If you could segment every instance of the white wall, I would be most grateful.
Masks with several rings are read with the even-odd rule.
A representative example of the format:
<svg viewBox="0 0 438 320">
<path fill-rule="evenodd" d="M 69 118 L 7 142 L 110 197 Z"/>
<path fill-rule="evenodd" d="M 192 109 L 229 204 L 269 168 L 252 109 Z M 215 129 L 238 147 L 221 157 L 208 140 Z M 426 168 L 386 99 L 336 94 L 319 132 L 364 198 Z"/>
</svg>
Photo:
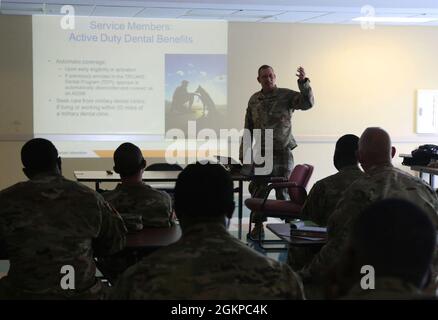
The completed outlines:
<svg viewBox="0 0 438 320">
<path fill-rule="evenodd" d="M 293 117 L 293 132 L 300 144 L 294 153 L 296 163 L 306 162 L 315 165 L 315 172 L 309 186 L 316 180 L 335 172 L 332 162 L 334 144 L 337 138 L 346 133 L 360 134 L 366 126 L 382 126 L 390 133 L 398 150 L 406 154 L 422 143 L 436 143 L 436 136 L 415 135 L 415 105 L 417 89 L 438 89 L 438 60 L 435 55 L 438 50 L 438 27 L 388 27 L 378 26 L 373 30 L 362 30 L 360 26 L 346 25 L 322 25 L 231 23 L 229 29 L 229 103 L 235 112 L 233 124 L 241 130 L 248 98 L 260 87 L 256 81 L 257 69 L 262 64 L 272 64 L 277 74 L 277 80 L 280 87 L 297 88 L 294 74 L 298 64 L 305 67 L 315 93 L 316 106 L 308 111 L 297 111 Z M 23 179 L 19 154 L 23 141 L 9 141 L 24 139 L 32 134 L 32 79 L 31 26 L 30 17 L 0 16 L 0 43 L 4 44 L 0 53 L 0 139 L 0 189 Z M 73 179 L 72 170 L 108 169 L 112 167 L 111 159 L 65 159 L 64 174 Z M 402 161 L 396 158 L 397 166 Z"/>
</svg>

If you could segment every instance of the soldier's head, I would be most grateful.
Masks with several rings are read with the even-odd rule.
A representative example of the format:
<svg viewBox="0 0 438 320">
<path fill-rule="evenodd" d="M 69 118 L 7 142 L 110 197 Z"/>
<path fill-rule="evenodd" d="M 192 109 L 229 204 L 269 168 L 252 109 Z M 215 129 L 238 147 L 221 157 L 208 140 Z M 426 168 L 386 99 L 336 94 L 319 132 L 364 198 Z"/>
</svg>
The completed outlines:
<svg viewBox="0 0 438 320">
<path fill-rule="evenodd" d="M 350 245 L 356 265 L 356 270 L 367 264 L 374 268 L 376 278 L 381 277 L 388 277 L 397 278 L 411 283 L 420 288 L 427 284 L 436 243 L 436 232 L 433 223 L 424 211 L 415 205 L 405 200 L 397 199 L 387 199 L 376 202 L 363 211 L 357 219 L 352 229 L 350 237 Z"/>
<path fill-rule="evenodd" d="M 42 173 L 61 173 L 61 159 L 58 155 L 58 153 L 56 148 L 51 141 L 45 139 L 39 138 L 35 138 L 25 143 L 21 150 L 21 158 L 23 166 L 24 166 L 23 171 L 28 178 L 31 179 L 36 175 Z"/>
<path fill-rule="evenodd" d="M 272 67 L 268 65 L 262 65 L 258 70 L 258 75 L 257 79 L 259 83 L 260 83 L 262 87 L 262 91 L 265 93 L 268 93 L 272 91 L 276 88 L 276 76 Z"/>
<path fill-rule="evenodd" d="M 233 198 L 233 183 L 230 175 L 222 165 L 207 163 L 207 164 L 195 163 L 187 166 L 179 175 L 175 187 L 175 211 L 178 218 L 181 222 L 183 229 L 188 225 L 213 221 L 227 222 L 232 216 L 235 206 Z"/>
<path fill-rule="evenodd" d="M 146 162 L 142 154 L 140 149 L 135 145 L 131 143 L 127 142 L 122 144 L 118 147 L 114 153 L 114 172 L 119 173 L 122 179 L 127 178 L 134 177 L 141 181 L 141 176 L 145 167 L 146 167 Z"/>
<path fill-rule="evenodd" d="M 387 165 L 391 163 L 397 149 L 391 146 L 391 140 L 389 135 L 386 131 L 381 128 L 375 127 L 368 127 L 362 134 L 359 140 L 358 155 L 358 159 L 361 164 L 362 168 L 366 171 L 375 166 Z"/>
<path fill-rule="evenodd" d="M 358 164 L 356 153 L 357 153 L 359 137 L 355 135 L 351 134 L 347 134 L 339 138 L 336 144 L 333 160 L 335 167 L 339 170 L 347 166 L 356 165 Z"/>
</svg>

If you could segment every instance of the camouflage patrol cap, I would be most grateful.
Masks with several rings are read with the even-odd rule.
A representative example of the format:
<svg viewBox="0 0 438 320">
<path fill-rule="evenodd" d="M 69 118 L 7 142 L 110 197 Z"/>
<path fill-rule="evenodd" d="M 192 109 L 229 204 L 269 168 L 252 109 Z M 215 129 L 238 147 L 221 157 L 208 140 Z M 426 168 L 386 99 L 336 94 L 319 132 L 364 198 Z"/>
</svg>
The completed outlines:
<svg viewBox="0 0 438 320">
<path fill-rule="evenodd" d="M 135 174 L 141 169 L 145 166 L 145 161 L 142 154 L 140 149 L 135 145 L 131 143 L 127 142 L 120 145 L 116 150 L 113 157 L 114 161 L 114 170 L 122 176 L 130 176 Z"/>
<path fill-rule="evenodd" d="M 21 150 L 21 161 L 25 168 L 38 171 L 51 169 L 55 167 L 57 163 L 58 156 L 58 152 L 56 148 L 51 141 L 41 138 L 34 138 L 25 143 Z"/>
</svg>

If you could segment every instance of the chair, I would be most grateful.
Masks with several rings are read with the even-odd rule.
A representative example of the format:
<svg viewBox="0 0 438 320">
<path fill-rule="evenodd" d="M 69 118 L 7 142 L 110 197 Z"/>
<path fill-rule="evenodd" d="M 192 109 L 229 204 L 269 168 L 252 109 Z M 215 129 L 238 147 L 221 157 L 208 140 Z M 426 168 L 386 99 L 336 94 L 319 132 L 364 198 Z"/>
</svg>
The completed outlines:
<svg viewBox="0 0 438 320">
<path fill-rule="evenodd" d="M 287 221 L 300 218 L 301 211 L 307 197 L 306 187 L 313 172 L 314 166 L 307 164 L 300 164 L 295 166 L 288 180 L 284 178 L 270 178 L 272 183 L 268 185 L 267 191 L 264 198 L 250 198 L 245 201 L 245 206 L 251 210 L 248 236 L 252 241 L 257 241 L 262 248 L 266 250 L 269 249 L 262 246 L 262 242 L 269 243 L 284 243 L 284 241 L 278 240 L 263 240 L 261 235 L 255 240 L 251 235 L 252 220 L 254 212 L 262 213 L 262 217 L 273 217 L 280 218 Z M 288 188 L 290 200 L 274 200 L 268 199 L 270 192 L 274 189 L 281 189 L 283 188 Z"/>
<path fill-rule="evenodd" d="M 160 163 L 155 163 L 150 165 L 145 168 L 145 171 L 182 171 L 183 169 L 180 165 L 176 164 Z M 171 195 L 172 196 L 174 192 L 174 184 L 164 184 L 166 185 L 160 184 L 151 184 L 151 186 L 155 188 L 160 190 L 165 191 Z"/>
<path fill-rule="evenodd" d="M 160 163 L 155 163 L 146 167 L 145 171 L 182 171 L 183 169 L 180 165 L 176 164 Z"/>
</svg>

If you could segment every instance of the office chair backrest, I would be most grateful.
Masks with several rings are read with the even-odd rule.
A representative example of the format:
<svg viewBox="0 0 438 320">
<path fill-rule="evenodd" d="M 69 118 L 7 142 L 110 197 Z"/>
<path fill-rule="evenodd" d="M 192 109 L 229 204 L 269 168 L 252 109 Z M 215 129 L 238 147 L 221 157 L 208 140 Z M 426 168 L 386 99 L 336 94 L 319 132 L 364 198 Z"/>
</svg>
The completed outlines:
<svg viewBox="0 0 438 320">
<path fill-rule="evenodd" d="M 295 166 L 289 178 L 289 182 L 294 182 L 298 186 L 303 188 L 293 188 L 295 187 L 288 188 L 288 192 L 291 199 L 295 202 L 299 204 L 303 204 L 305 202 L 307 194 L 306 195 L 305 189 L 308 183 L 313 172 L 314 166 L 307 164 L 300 164 Z"/>
<path fill-rule="evenodd" d="M 182 171 L 183 169 L 180 165 L 176 164 L 160 163 L 155 163 L 146 167 L 145 171 Z"/>
</svg>

